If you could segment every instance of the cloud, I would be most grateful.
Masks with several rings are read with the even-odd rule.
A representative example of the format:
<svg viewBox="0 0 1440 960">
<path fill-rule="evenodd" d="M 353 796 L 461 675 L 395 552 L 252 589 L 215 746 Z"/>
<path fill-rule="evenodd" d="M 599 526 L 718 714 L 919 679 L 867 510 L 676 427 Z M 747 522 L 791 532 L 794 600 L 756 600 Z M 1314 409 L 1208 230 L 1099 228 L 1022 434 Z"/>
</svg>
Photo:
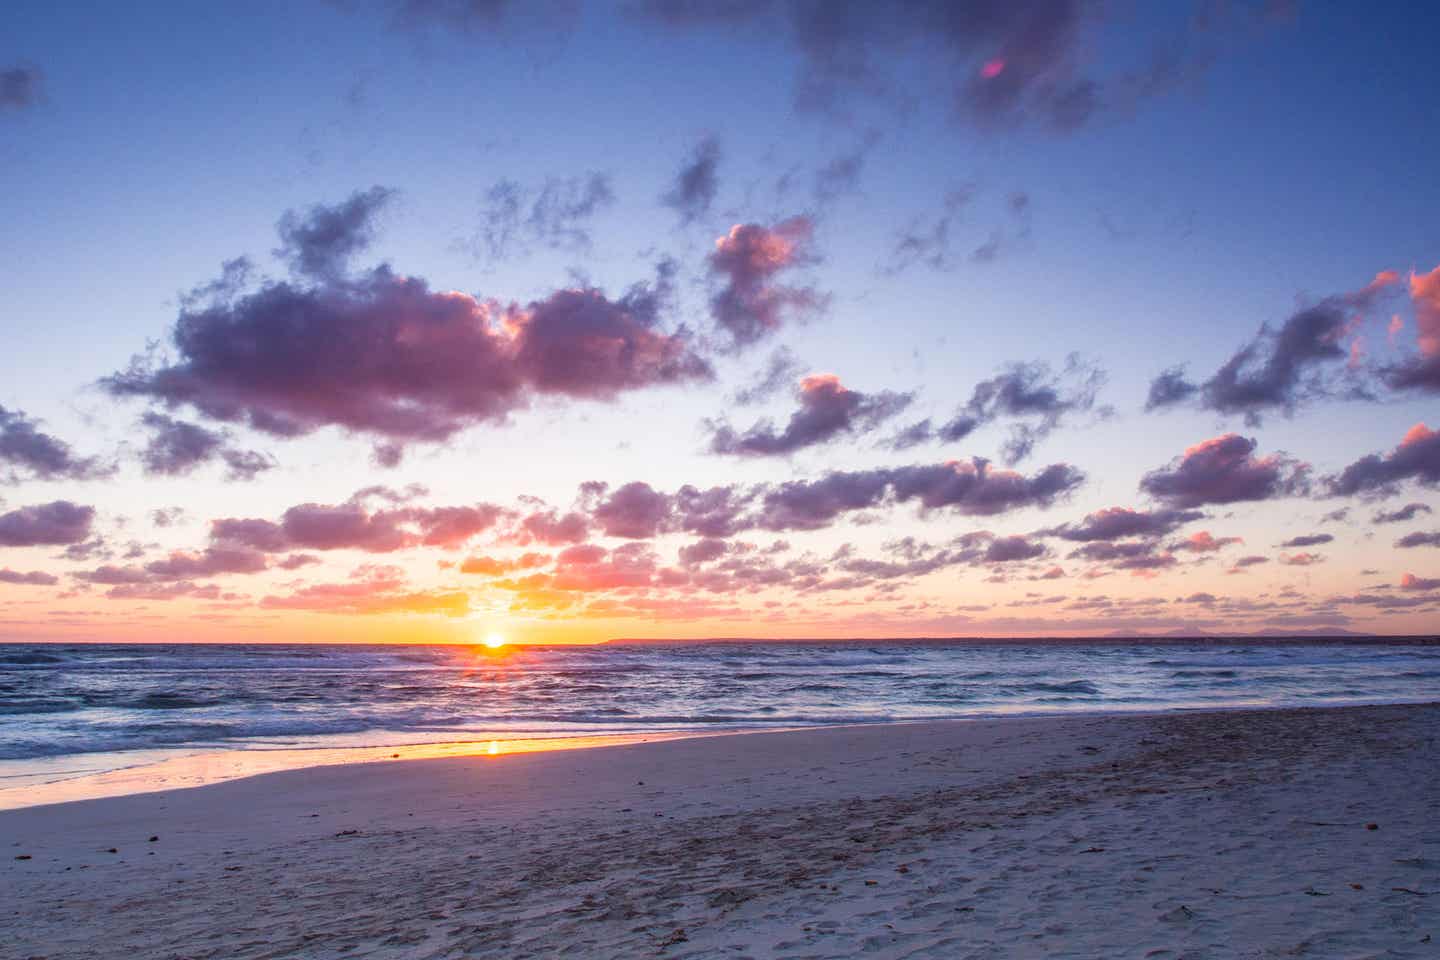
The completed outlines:
<svg viewBox="0 0 1440 960">
<path fill-rule="evenodd" d="M 747 406 L 759 404 L 771 399 L 792 382 L 800 370 L 800 364 L 793 352 L 788 347 L 782 346 L 776 348 L 771 354 L 765 366 L 754 379 L 734 393 L 731 398 L 734 405 Z"/>
<path fill-rule="evenodd" d="M 1301 548 L 1321 545 L 1333 542 L 1334 536 L 1327 533 L 1318 533 L 1293 537 L 1284 541 L 1279 545 L 1283 548 Z"/>
<path fill-rule="evenodd" d="M 75 573 L 76 579 L 89 583 L 112 586 L 169 583 L 227 575 L 245 575 L 261 573 L 271 568 L 266 553 L 249 547 L 230 544 L 217 544 L 198 552 L 174 551 L 164 558 L 139 566 L 133 565 L 125 566 L 105 565 L 92 570 Z M 285 569 L 291 569 L 304 564 L 292 564 Z"/>
<path fill-rule="evenodd" d="M 490 504 L 432 508 L 407 505 L 374 510 L 359 496 L 338 505 L 307 503 L 287 508 L 278 523 L 262 519 L 220 518 L 211 522 L 211 539 L 218 544 L 245 546 L 268 554 L 292 550 L 322 550 L 355 549 L 373 553 L 387 553 L 418 546 L 430 546 L 453 550 L 494 526 L 504 514 L 503 508 Z"/>
<path fill-rule="evenodd" d="M 1324 562 L 1324 556 L 1311 552 L 1299 552 L 1292 554 L 1281 553 L 1277 559 L 1282 565 L 1299 566 L 1309 566 Z"/>
<path fill-rule="evenodd" d="M 227 480 L 250 480 L 275 466 L 273 459 L 256 451 L 241 450 L 230 446 L 226 432 L 216 431 L 149 411 L 142 415 L 141 423 L 153 432 L 139 456 L 146 473 L 152 475 L 174 476 L 187 475 L 199 466 L 218 458 L 227 464 Z"/>
<path fill-rule="evenodd" d="M 1204 505 L 1263 500 L 1301 494 L 1308 491 L 1308 467 L 1282 454 L 1255 457 L 1256 441 L 1232 433 L 1206 440 L 1189 448 L 1166 467 L 1148 472 L 1141 480 L 1140 490 L 1177 508 L 1191 508 Z"/>
<path fill-rule="evenodd" d="M 816 481 L 789 481 L 770 488 L 763 494 L 756 526 L 773 531 L 820 529 L 844 513 L 876 507 L 888 498 L 898 503 L 916 502 L 925 511 L 945 509 L 962 515 L 987 516 L 1032 506 L 1045 507 L 1074 491 L 1083 481 L 1084 475 L 1072 466 L 1057 463 L 1028 477 L 1015 471 L 993 469 L 981 458 L 963 461 L 849 472 L 833 472 Z"/>
<path fill-rule="evenodd" d="M 283 214 L 276 227 L 283 244 L 273 252 L 277 257 L 287 262 L 297 276 L 329 280 L 337 279 L 348 272 L 350 259 L 369 248 L 375 237 L 377 215 L 394 197 L 397 191 L 376 185 L 365 191 L 356 191 L 347 200 L 335 205 L 315 204 L 303 215 L 290 210 Z"/>
<path fill-rule="evenodd" d="M 1112 507 L 1090 513 L 1079 524 L 1066 524 L 1040 531 L 1038 535 L 1056 537 L 1077 542 L 1110 541 L 1132 537 L 1155 538 L 1169 534 L 1184 524 L 1203 518 L 1205 514 L 1196 510 L 1162 509 L 1147 511 L 1121 507 Z"/>
<path fill-rule="evenodd" d="M 327 613 L 373 615 L 396 614 L 439 614 L 452 617 L 461 617 L 469 613 L 469 596 L 462 591 L 415 591 L 408 589 L 401 571 L 396 567 L 366 565 L 357 569 L 347 582 L 312 585 L 298 589 L 289 594 L 265 596 L 260 606 L 271 609 L 302 610 Z"/>
<path fill-rule="evenodd" d="M 1397 548 L 1413 548 L 1425 546 L 1440 546 L 1440 532 L 1424 532 L 1416 531 L 1403 536 L 1394 543 Z"/>
<path fill-rule="evenodd" d="M 24 507 L 0 514 L 0 547 L 48 546 L 80 544 L 89 538 L 95 515 L 94 508 L 62 500 L 48 503 Z"/>
<path fill-rule="evenodd" d="M 697 144 L 689 161 L 680 169 L 672 186 L 661 198 L 661 202 L 677 211 L 683 224 L 687 225 L 707 214 L 718 192 L 718 168 L 721 158 L 721 149 L 718 139 L 708 135 Z"/>
<path fill-rule="evenodd" d="M 768 227 L 753 223 L 737 224 L 724 236 L 717 239 L 708 260 L 709 272 L 723 284 L 710 300 L 714 320 L 731 348 L 737 350 L 750 346 L 776 332 L 788 318 L 806 318 L 823 308 L 826 299 L 810 287 L 787 286 L 776 282 L 779 275 L 814 259 L 811 249 L 813 223 L 807 216 L 796 216 Z"/>
<path fill-rule="evenodd" d="M 895 448 L 917 445 L 932 436 L 948 444 L 964 439 L 982 426 L 1001 419 L 1027 419 L 1033 422 L 1013 424 L 1002 449 L 1003 459 L 1010 466 L 1028 457 L 1038 443 L 1059 427 L 1068 415 L 1092 411 L 1099 391 L 1108 380 L 1104 371 L 1072 354 L 1061 371 L 1055 372 L 1044 362 L 1013 364 L 994 377 L 976 384 L 967 402 L 954 416 L 931 433 L 927 420 L 912 424 L 890 441 Z M 1106 417 L 1110 411 L 1103 408 L 1098 414 Z"/>
<path fill-rule="evenodd" d="M 494 577 L 544 566 L 550 562 L 549 555 L 533 552 L 527 552 L 518 557 L 505 559 L 486 556 L 474 556 L 466 558 L 460 565 L 460 573 L 465 574 L 474 574 Z"/>
<path fill-rule="evenodd" d="M 866 161 L 883 136 L 875 129 L 866 133 L 855 147 L 833 157 L 814 173 L 814 203 L 817 208 L 823 208 L 842 196 L 856 191 Z"/>
<path fill-rule="evenodd" d="M 22 572 L 13 570 L 9 568 L 0 568 L 0 583 L 18 585 L 52 586 L 60 582 L 56 576 L 40 571 Z"/>
<path fill-rule="evenodd" d="M 496 262 L 519 256 L 527 256 L 537 247 L 574 254 L 587 251 L 593 246 L 588 224 L 597 214 L 613 205 L 615 197 L 608 175 L 593 172 L 584 177 L 549 178 L 538 188 L 527 187 L 513 180 L 501 180 L 487 192 L 476 233 L 465 243 L 475 255 Z"/>
<path fill-rule="evenodd" d="M 1424 503 L 1412 502 L 1392 511 L 1379 510 L 1372 517 L 1372 523 L 1377 524 L 1407 522 L 1422 514 L 1431 514 L 1433 509 Z"/>
<path fill-rule="evenodd" d="M 889 109 L 915 101 L 935 101 L 949 114 L 985 131 L 1031 124 L 1062 132 L 1079 128 L 1101 111 L 1131 111 L 1138 104 L 1192 84 L 1215 58 L 1236 15 L 1212 5 L 1206 19 L 1193 18 L 1186 33 L 1158 37 L 1126 20 L 1106 16 L 1106 8 L 1076 0 L 1032 0 L 958 3 L 947 0 L 908 0 L 887 4 L 850 0 L 640 0 L 631 7 L 641 19 L 677 31 L 743 31 L 767 41 L 782 40 L 799 64 L 796 97 L 799 106 L 848 116 L 864 97 Z M 1086 51 L 1103 47 L 1109 55 L 1100 59 L 1086 56 Z"/>
<path fill-rule="evenodd" d="M 1243 572 L 1244 569 L 1253 566 L 1262 565 L 1270 562 L 1270 558 L 1259 555 L 1247 555 L 1236 560 L 1232 565 L 1228 572 L 1233 574 Z"/>
<path fill-rule="evenodd" d="M 1327 374 L 1326 367 L 1343 366 L 1350 353 L 1341 340 L 1354 326 L 1356 316 L 1364 313 L 1399 282 L 1399 274 L 1386 270 L 1360 290 L 1330 296 L 1291 315 L 1277 330 L 1266 325 L 1201 385 L 1185 380 L 1182 367 L 1169 368 L 1151 383 L 1146 409 L 1151 411 L 1185 402 L 1198 395 L 1201 407 L 1225 414 L 1243 414 L 1248 425 L 1259 425 L 1264 414 L 1277 411 L 1289 415 L 1304 402 L 1337 394 L 1339 387 L 1337 378 L 1346 372 Z"/>
<path fill-rule="evenodd" d="M 1413 480 L 1424 486 L 1433 487 L 1440 483 L 1440 432 L 1432 431 L 1423 423 L 1418 423 L 1407 432 L 1398 446 L 1387 455 L 1370 454 L 1355 461 L 1338 474 L 1325 479 L 1325 487 L 1330 494 L 1336 496 L 1366 495 L 1371 496 L 1384 496 L 1395 492 L 1404 481 Z"/>
<path fill-rule="evenodd" d="M 0 70 L 0 112 L 12 110 L 19 111 L 35 106 L 39 101 L 42 84 L 42 74 L 36 67 L 16 66 Z"/>
<path fill-rule="evenodd" d="M 1387 377 L 1392 386 L 1401 389 L 1417 389 L 1429 392 L 1440 392 L 1440 265 L 1425 274 L 1410 273 L 1408 287 L 1416 318 L 1418 355 L 1387 370 Z M 1391 321 L 1390 333 L 1393 338 L 1402 329 L 1398 316 Z"/>
<path fill-rule="evenodd" d="M 971 185 L 949 190 L 943 197 L 939 213 L 929 218 L 915 218 L 897 232 L 885 272 L 898 275 L 918 263 L 937 270 L 945 269 L 952 265 L 951 233 L 954 224 L 973 199 L 975 191 Z"/>
<path fill-rule="evenodd" d="M 587 538 L 590 528 L 589 518 L 582 513 L 570 512 L 563 515 L 552 509 L 532 511 L 522 519 L 517 530 L 510 536 L 513 541 L 522 545 L 535 542 L 550 546 L 564 545 L 582 542 Z"/>
<path fill-rule="evenodd" d="M 1405 573 L 1402 577 L 1399 587 L 1404 591 L 1429 591 L 1440 589 L 1440 578 L 1420 578 L 1411 573 Z"/>
<path fill-rule="evenodd" d="M 840 436 L 867 432 L 903 411 L 913 401 L 913 395 L 888 391 L 866 394 L 846 388 L 835 374 L 813 374 L 800 380 L 797 396 L 799 406 L 781 432 L 769 421 L 758 422 L 741 434 L 724 421 L 707 422 L 712 434 L 710 449 L 715 454 L 745 456 L 785 456 L 806 448 L 828 442 Z"/>
<path fill-rule="evenodd" d="M 1185 379 L 1183 366 L 1177 366 L 1165 370 L 1152 381 L 1149 387 L 1145 409 L 1148 412 L 1185 402 L 1199 391 L 1199 387 Z"/>
<path fill-rule="evenodd" d="M 0 407 L 0 484 L 15 484 L 25 480 L 61 480 L 80 481 L 102 478 L 113 473 L 113 467 L 101 464 L 97 458 L 77 458 L 69 444 L 38 429 L 39 422 L 26 416 L 24 412 Z"/>
<path fill-rule="evenodd" d="M 1243 543 L 1243 538 L 1237 537 L 1225 537 L 1217 538 L 1207 531 L 1198 531 L 1176 545 L 1176 549 L 1182 549 L 1194 553 L 1210 553 L 1217 552 L 1227 546 Z"/>
<path fill-rule="evenodd" d="M 1116 570 L 1153 571 L 1173 566 L 1178 562 L 1172 552 L 1161 548 L 1155 540 L 1144 539 L 1114 542 L 1099 540 L 1085 543 L 1069 555 L 1071 559 L 1081 559 L 1094 563 L 1103 563 Z"/>
<path fill-rule="evenodd" d="M 591 517 L 605 535 L 630 539 L 642 539 L 654 537 L 665 529 L 671 513 L 671 499 L 652 488 L 649 484 L 637 481 L 625 484 L 607 495 L 603 484 L 592 487 L 594 502 L 590 510 Z"/>
<path fill-rule="evenodd" d="M 710 380 L 711 366 L 695 352 L 685 332 L 667 333 L 659 324 L 669 276 L 664 271 L 657 287 L 639 283 L 617 300 L 594 288 L 565 289 L 523 306 L 430 289 L 423 279 L 399 276 L 383 265 L 356 278 L 310 282 L 267 282 L 248 292 L 239 287 L 244 274 L 234 271 L 185 300 L 171 336 L 179 357 L 142 357 L 101 383 L 113 395 L 149 398 L 171 407 L 188 405 L 215 421 L 246 424 L 272 436 L 293 437 L 331 426 L 376 438 L 382 458 L 390 460 L 408 443 L 442 441 L 475 424 L 498 424 L 541 397 L 609 402 L 625 392 L 656 386 Z"/>
</svg>

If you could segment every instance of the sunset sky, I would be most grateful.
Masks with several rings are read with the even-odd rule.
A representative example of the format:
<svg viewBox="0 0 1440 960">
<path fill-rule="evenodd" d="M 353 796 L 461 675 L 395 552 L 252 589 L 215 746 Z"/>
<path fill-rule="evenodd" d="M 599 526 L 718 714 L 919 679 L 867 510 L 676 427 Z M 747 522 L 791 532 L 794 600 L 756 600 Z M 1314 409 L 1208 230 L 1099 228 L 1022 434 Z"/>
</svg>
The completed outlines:
<svg viewBox="0 0 1440 960">
<path fill-rule="evenodd" d="M 1408 5 L 1202 0 L 1198 3 L 794 0 L 346 0 L 242 5 L 19 2 L 0 13 L 0 640 L 123 641 L 594 641 L 620 637 L 852 637 L 1435 632 L 1440 614 L 1440 108 L 1435 16 Z"/>
</svg>

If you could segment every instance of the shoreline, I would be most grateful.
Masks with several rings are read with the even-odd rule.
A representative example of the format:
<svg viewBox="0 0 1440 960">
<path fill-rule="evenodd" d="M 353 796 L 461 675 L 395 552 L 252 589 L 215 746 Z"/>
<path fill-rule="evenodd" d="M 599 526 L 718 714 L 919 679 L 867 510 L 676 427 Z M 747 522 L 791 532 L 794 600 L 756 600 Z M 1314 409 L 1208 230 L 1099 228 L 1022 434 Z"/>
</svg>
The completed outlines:
<svg viewBox="0 0 1440 960">
<path fill-rule="evenodd" d="M 1440 799 L 1440 702 L 1427 704 L 876 724 L 686 739 L 583 750 L 345 765 L 273 773 L 209 786 L 0 812 L 0 903 L 0 936 L 18 956 L 252 958 L 281 956 L 510 957 L 521 955 L 712 957 L 947 957 L 1279 954 L 1429 956 L 1421 938 L 1440 935 L 1440 837 L 1432 818 Z"/>
<path fill-rule="evenodd" d="M 206 787 L 271 774 L 325 767 L 447 758 L 487 758 L 511 754 L 596 749 L 652 742 L 791 732 L 931 724 L 966 723 L 1022 719 L 1051 720 L 1114 717 L 1150 717 L 1280 710 L 1327 710 L 1366 707 L 1440 704 L 1439 699 L 1361 700 L 1306 705 L 1246 703 L 1224 705 L 1043 710 L 990 711 L 958 716 L 853 721 L 833 723 L 763 726 L 710 727 L 592 734 L 558 732 L 528 736 L 505 736 L 504 731 L 452 739 L 355 745 L 315 744 L 307 747 L 294 745 L 156 749 L 71 754 L 0 762 L 0 768 L 34 762 L 93 762 L 101 758 L 154 755 L 153 759 L 39 781 L 47 773 L 12 773 L 0 778 L 0 811 Z M 30 780 L 8 785 L 6 780 Z"/>
</svg>

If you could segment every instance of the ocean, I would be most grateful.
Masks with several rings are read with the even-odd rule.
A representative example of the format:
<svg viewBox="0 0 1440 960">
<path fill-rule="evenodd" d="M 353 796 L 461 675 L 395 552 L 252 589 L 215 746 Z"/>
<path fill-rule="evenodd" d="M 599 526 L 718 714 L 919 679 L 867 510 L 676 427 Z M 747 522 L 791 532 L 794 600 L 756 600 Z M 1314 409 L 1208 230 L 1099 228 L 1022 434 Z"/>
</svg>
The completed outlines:
<svg viewBox="0 0 1440 960">
<path fill-rule="evenodd" d="M 723 643 L 509 647 L 498 652 L 459 646 L 243 645 L 0 645 L 0 778 L 16 761 L 130 751 L 268 749 L 434 743 L 500 736 L 510 739 L 781 727 L 1027 714 L 1412 702 L 1440 699 L 1440 646 L 1399 645 L 1200 643 L 1114 644 L 1038 643 Z"/>
</svg>

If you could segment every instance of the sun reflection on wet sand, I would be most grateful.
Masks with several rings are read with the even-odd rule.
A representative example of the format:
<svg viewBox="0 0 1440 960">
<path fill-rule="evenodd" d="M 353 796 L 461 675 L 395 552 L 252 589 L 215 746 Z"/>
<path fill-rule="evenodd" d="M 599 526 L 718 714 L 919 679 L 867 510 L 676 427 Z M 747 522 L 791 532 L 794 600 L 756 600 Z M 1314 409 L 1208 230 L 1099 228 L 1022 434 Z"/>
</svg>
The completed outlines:
<svg viewBox="0 0 1440 960">
<path fill-rule="evenodd" d="M 704 736 L 704 731 L 562 737 L 486 738 L 453 742 L 361 747 L 297 749 L 292 748 L 225 750 L 176 756 L 157 751 L 137 752 L 136 765 L 98 773 L 70 772 L 42 766 L 33 774 L 9 777 L 13 785 L 0 787 L 0 810 L 29 806 L 195 787 L 267 773 L 318 766 L 442 758 L 478 757 L 487 759 L 513 754 L 580 749 Z"/>
</svg>

